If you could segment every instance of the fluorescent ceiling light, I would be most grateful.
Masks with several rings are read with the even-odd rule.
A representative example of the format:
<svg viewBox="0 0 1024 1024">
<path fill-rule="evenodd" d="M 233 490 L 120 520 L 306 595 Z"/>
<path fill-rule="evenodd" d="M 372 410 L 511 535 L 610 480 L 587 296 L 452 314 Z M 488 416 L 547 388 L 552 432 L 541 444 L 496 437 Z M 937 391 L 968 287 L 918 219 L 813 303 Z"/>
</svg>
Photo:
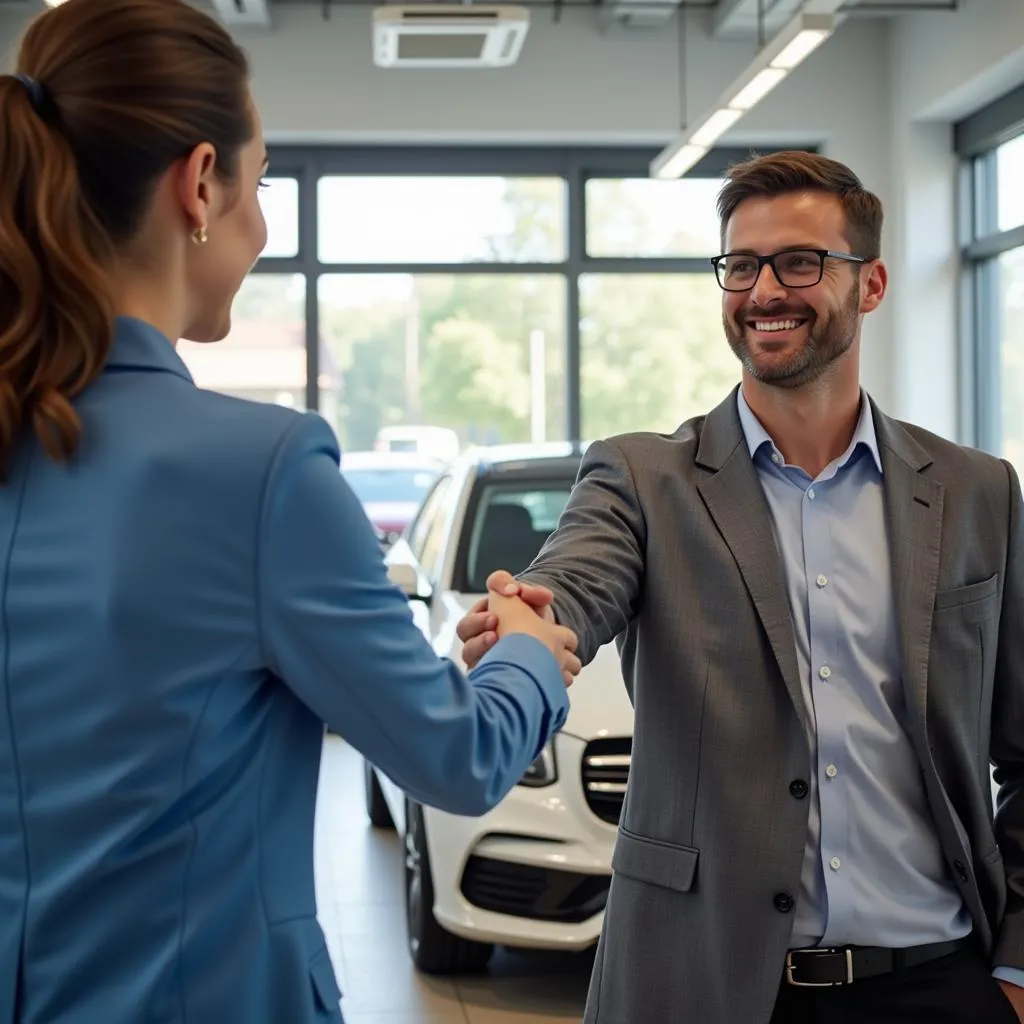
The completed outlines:
<svg viewBox="0 0 1024 1024">
<path fill-rule="evenodd" d="M 820 29 L 803 29 L 782 51 L 771 63 L 771 67 L 792 70 L 804 60 L 828 38 L 831 32 Z"/>
<path fill-rule="evenodd" d="M 722 95 L 709 114 L 695 122 L 696 127 L 686 129 L 651 162 L 650 171 L 654 177 L 665 178 L 679 177 L 691 168 L 724 133 L 780 83 L 811 53 L 819 47 L 835 30 L 835 20 L 832 15 L 814 14 L 800 14 L 775 35 L 762 49 L 747 68 Z"/>
<path fill-rule="evenodd" d="M 729 104 L 729 108 L 737 111 L 741 114 L 756 106 L 766 95 L 786 78 L 789 72 L 781 68 L 768 67 L 757 73 L 755 77 L 735 95 Z"/>
<path fill-rule="evenodd" d="M 742 116 L 743 110 L 724 108 L 716 111 L 707 118 L 702 125 L 693 132 L 691 139 L 693 145 L 706 150 Z"/>
<path fill-rule="evenodd" d="M 655 173 L 654 177 L 665 178 L 676 178 L 680 177 L 707 153 L 707 148 L 688 143 L 668 154 L 660 166 L 661 173 Z"/>
</svg>

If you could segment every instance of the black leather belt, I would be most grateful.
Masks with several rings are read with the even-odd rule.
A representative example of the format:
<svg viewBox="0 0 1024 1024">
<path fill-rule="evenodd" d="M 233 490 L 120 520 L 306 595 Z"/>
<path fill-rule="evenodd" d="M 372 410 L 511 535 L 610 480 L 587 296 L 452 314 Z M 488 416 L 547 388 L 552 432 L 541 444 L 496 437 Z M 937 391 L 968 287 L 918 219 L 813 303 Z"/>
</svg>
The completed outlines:
<svg viewBox="0 0 1024 1024">
<path fill-rule="evenodd" d="M 973 940 L 969 936 L 962 939 L 898 949 L 875 947 L 836 947 L 791 950 L 786 956 L 785 979 L 788 984 L 799 987 L 830 987 L 850 984 L 859 980 L 917 966 L 954 953 L 967 947 Z"/>
</svg>

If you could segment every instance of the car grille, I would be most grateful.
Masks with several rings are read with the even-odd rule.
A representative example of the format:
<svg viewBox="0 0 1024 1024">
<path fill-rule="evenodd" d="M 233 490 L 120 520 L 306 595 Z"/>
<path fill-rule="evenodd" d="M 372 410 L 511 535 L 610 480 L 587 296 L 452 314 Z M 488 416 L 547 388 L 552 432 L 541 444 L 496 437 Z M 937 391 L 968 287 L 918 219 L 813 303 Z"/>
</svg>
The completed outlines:
<svg viewBox="0 0 1024 1024">
<path fill-rule="evenodd" d="M 462 877 L 461 892 L 470 903 L 484 910 L 532 920 L 568 923 L 581 923 L 604 909 L 610 882 L 610 876 L 584 874 L 472 856 L 468 860 Z"/>
<path fill-rule="evenodd" d="M 588 805 L 594 814 L 606 822 L 618 825 L 626 791 L 631 759 L 632 739 L 627 737 L 594 740 L 585 749 L 582 765 L 582 783 Z"/>
</svg>

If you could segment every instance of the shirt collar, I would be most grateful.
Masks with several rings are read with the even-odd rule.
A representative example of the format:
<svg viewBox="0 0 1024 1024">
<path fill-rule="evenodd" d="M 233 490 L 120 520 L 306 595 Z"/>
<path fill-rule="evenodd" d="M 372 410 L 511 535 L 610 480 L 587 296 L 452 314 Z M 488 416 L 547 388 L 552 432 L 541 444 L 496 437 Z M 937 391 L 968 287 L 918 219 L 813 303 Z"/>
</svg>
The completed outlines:
<svg viewBox="0 0 1024 1024">
<path fill-rule="evenodd" d="M 870 403 L 862 389 L 860 412 L 858 423 L 849 447 L 837 461 L 837 469 L 841 469 L 849 462 L 860 446 L 864 446 L 871 454 L 879 473 L 883 472 L 881 457 Z M 772 452 L 778 450 L 774 442 L 748 405 L 741 386 L 737 390 L 737 408 L 745 439 L 752 459 L 766 444 Z"/>
</svg>

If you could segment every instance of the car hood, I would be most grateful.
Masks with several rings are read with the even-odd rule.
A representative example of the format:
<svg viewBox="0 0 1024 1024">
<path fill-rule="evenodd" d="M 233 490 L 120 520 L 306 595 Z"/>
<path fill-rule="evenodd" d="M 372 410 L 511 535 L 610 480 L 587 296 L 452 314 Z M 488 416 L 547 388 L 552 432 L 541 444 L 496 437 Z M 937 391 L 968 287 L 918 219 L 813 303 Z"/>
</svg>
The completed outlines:
<svg viewBox="0 0 1024 1024">
<path fill-rule="evenodd" d="M 633 710 L 623 680 L 620 659 L 614 643 L 601 648 L 593 660 L 583 669 L 570 689 L 570 712 L 562 731 L 588 742 L 601 737 L 633 736 Z M 456 621 L 484 595 L 446 594 L 451 617 Z M 451 649 L 454 660 L 462 664 L 459 654 L 462 644 L 453 636 Z"/>
</svg>

